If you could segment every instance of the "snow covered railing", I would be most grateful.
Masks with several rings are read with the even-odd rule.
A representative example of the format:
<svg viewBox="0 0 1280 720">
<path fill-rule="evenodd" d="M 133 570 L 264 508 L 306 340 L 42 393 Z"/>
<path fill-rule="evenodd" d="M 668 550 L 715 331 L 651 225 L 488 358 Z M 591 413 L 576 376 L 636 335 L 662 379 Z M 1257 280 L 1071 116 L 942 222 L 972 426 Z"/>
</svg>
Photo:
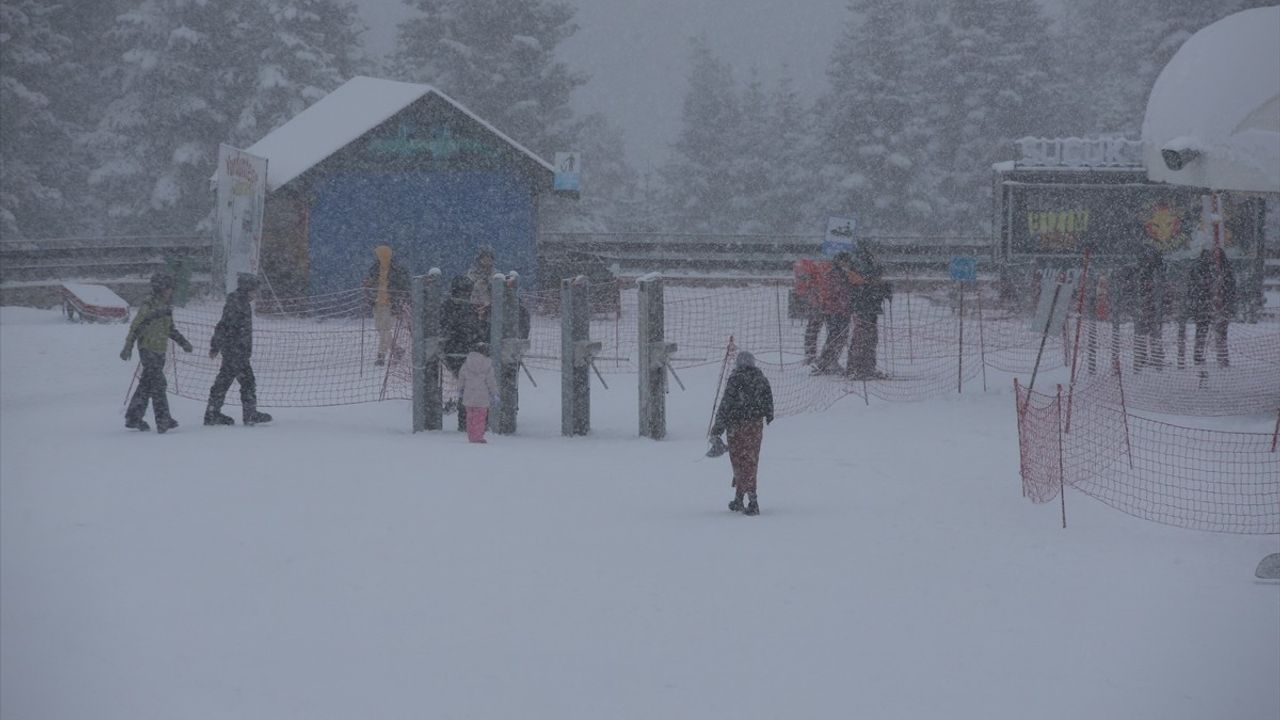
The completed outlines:
<svg viewBox="0 0 1280 720">
<path fill-rule="evenodd" d="M 0 303 L 50 306 L 60 302 L 60 287 L 65 281 L 107 285 L 127 300 L 138 301 L 147 294 L 147 278 L 155 271 L 180 266 L 191 282 L 198 284 L 206 283 L 212 260 L 212 239 L 207 236 L 115 236 L 24 239 L 0 241 Z"/>
<path fill-rule="evenodd" d="M 618 276 L 629 280 L 651 272 L 661 272 L 669 285 L 741 285 L 761 281 L 790 280 L 795 260 L 821 257 L 822 235 L 763 235 L 644 233 L 542 233 L 539 238 L 539 255 L 548 258 L 562 257 L 573 253 L 593 256 Z M 873 243 L 889 278 L 929 284 L 947 280 L 949 260 L 957 256 L 992 257 L 992 238 L 985 236 L 879 236 L 861 238 Z"/>
</svg>

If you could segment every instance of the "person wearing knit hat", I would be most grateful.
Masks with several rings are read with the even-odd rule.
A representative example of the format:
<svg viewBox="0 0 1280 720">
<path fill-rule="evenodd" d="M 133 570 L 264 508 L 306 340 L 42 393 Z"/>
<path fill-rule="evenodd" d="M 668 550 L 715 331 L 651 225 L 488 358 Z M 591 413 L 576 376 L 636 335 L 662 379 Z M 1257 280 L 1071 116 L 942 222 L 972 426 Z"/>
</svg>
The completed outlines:
<svg viewBox="0 0 1280 720">
<path fill-rule="evenodd" d="M 741 351 L 736 355 L 735 366 L 727 381 L 711 432 L 713 438 L 727 432 L 728 448 L 733 474 L 734 500 L 729 503 L 729 509 L 736 512 L 742 511 L 747 515 L 758 515 L 760 511 L 757 494 L 757 472 L 764 425 L 772 422 L 774 414 L 771 386 L 761 370 L 756 365 L 754 356 L 749 351 Z"/>
<path fill-rule="evenodd" d="M 164 373 L 165 357 L 170 339 L 175 342 L 186 352 L 192 352 L 192 346 L 175 326 L 171 302 L 175 285 L 174 278 L 167 273 L 159 272 L 150 277 L 151 295 L 138 310 L 130 326 L 124 347 L 120 354 L 122 361 L 131 360 L 133 346 L 137 346 L 142 367 L 141 377 L 127 407 L 125 424 L 127 428 L 148 431 L 151 427 L 143 420 L 149 402 L 153 408 L 157 433 L 164 433 L 178 426 L 178 422 L 171 417 L 167 397 L 167 383 Z"/>
<path fill-rule="evenodd" d="M 221 412 L 226 394 L 232 382 L 239 383 L 243 423 L 248 426 L 269 422 L 273 419 L 269 414 L 257 411 L 256 380 L 251 364 L 253 327 L 252 299 L 259 285 L 258 276 L 242 272 L 238 277 L 236 290 L 227 295 L 221 318 L 215 327 L 210 343 L 209 358 L 222 357 L 220 369 L 211 387 L 203 422 L 206 426 L 233 425 L 235 420 Z"/>
</svg>

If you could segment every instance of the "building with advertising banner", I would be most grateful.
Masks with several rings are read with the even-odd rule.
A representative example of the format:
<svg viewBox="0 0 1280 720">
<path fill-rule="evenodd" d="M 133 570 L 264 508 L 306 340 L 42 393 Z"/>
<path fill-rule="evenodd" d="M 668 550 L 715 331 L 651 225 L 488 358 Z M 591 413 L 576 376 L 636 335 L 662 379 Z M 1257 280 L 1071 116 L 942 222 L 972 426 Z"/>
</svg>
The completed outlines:
<svg viewBox="0 0 1280 720">
<path fill-rule="evenodd" d="M 318 295 L 357 287 L 373 259 L 372 248 L 389 244 L 398 263 L 414 275 L 438 266 L 447 276 L 466 272 L 480 245 L 493 248 L 500 271 L 515 270 L 532 281 L 536 270 L 536 237 L 540 196 L 553 190 L 554 167 L 432 86 L 356 76 L 244 151 L 268 161 L 260 268 L 280 296 Z"/>
<path fill-rule="evenodd" d="M 1080 269 L 1088 250 L 1091 275 L 1101 275 L 1132 264 L 1149 247 L 1159 251 L 1175 277 L 1213 240 L 1205 210 L 1209 189 L 1153 182 L 1146 177 L 1141 142 L 1119 138 L 1024 138 L 1018 142 L 1021 158 L 994 165 L 994 256 L 1001 269 L 1002 294 L 1007 298 L 1022 298 L 1039 286 L 1039 274 L 1048 269 Z M 1244 311 L 1261 303 L 1261 261 L 1263 250 L 1264 200 L 1248 193 L 1222 194 L 1223 247 L 1238 272 Z"/>
</svg>

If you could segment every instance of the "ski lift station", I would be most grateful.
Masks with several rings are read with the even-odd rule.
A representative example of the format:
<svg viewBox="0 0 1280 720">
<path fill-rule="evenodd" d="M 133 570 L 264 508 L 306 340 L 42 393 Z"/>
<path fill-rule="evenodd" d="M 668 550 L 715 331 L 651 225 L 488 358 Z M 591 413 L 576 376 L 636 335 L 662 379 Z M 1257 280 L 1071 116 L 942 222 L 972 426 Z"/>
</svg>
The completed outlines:
<svg viewBox="0 0 1280 720">
<path fill-rule="evenodd" d="M 434 87 L 367 77 L 354 77 L 245 150 L 267 161 L 266 196 L 262 223 L 261 270 L 281 296 L 319 295 L 358 286 L 373 259 L 372 248 L 383 243 L 392 247 L 395 259 L 413 275 L 438 266 L 447 276 L 465 272 L 480 245 L 493 247 L 500 271 L 515 270 L 532 281 L 536 267 L 536 239 L 540 196 L 553 190 L 554 167 Z"/>
</svg>

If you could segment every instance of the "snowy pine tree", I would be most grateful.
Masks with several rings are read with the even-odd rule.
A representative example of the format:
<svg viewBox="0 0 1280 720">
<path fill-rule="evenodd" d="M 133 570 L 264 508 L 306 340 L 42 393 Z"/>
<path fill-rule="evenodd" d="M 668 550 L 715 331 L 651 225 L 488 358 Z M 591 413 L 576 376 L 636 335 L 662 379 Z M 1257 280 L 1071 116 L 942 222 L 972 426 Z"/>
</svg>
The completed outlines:
<svg viewBox="0 0 1280 720">
<path fill-rule="evenodd" d="M 926 50 L 922 47 L 927 36 L 914 5 L 896 0 L 851 0 L 849 25 L 833 52 L 828 71 L 831 89 L 818 103 L 821 139 L 818 157 L 822 187 L 817 199 L 826 214 L 854 214 L 858 219 L 860 233 L 885 234 L 921 232 L 932 223 L 936 197 L 927 180 L 929 158 L 925 146 L 931 131 L 919 102 L 923 96 Z"/>
<path fill-rule="evenodd" d="M 574 147 L 578 125 L 569 105 L 571 92 L 587 80 L 555 58 L 558 45 L 576 31 L 573 7 L 566 3 L 543 0 L 405 0 L 422 14 L 401 24 L 393 64 L 400 79 L 431 84 L 462 103 L 509 136 L 544 157 Z"/>
<path fill-rule="evenodd" d="M 352 7 L 334 0 L 274 0 L 265 3 L 252 0 L 144 0 L 118 17 L 110 36 L 121 61 L 105 73 L 116 94 L 85 141 L 97 157 L 88 179 L 104 203 L 112 233 L 190 233 L 206 220 L 213 204 L 209 186 L 220 142 L 250 144 L 337 84 L 351 68 L 356 28 Z"/>
<path fill-rule="evenodd" d="M 270 22 L 263 23 L 252 36 L 249 49 L 257 59 L 254 76 L 242 78 L 248 95 L 242 106 L 230 139 L 231 144 L 245 148 L 291 118 L 353 76 L 364 70 L 364 59 L 359 42 L 363 27 L 353 4 L 339 0 L 266 0 L 261 6 Z"/>
<path fill-rule="evenodd" d="M 992 163 L 1013 158 L 1013 140 L 1043 131 L 1048 119 L 1053 89 L 1050 57 L 1042 35 L 1048 23 L 1035 0 L 952 0 L 933 22 L 935 43 L 931 43 L 930 97 L 933 103 L 930 156 L 938 166 L 941 222 L 935 225 L 938 231 L 956 234 L 976 234 L 989 231 Z"/>
<path fill-rule="evenodd" d="M 741 149 L 736 135 L 740 132 L 741 114 L 737 91 L 731 68 L 713 54 L 704 36 L 692 40 L 688 90 L 683 101 L 682 126 L 671 156 L 660 170 L 667 199 L 668 217 L 674 227 L 687 232 L 728 233 L 737 230 L 739 217 L 735 212 L 733 183 L 735 153 Z"/>
<path fill-rule="evenodd" d="M 32 0 L 6 0 L 0 3 L 0 159 L 0 235 L 6 239 L 63 235 L 76 230 L 78 196 L 74 193 L 78 158 L 72 146 L 76 126 L 58 107 L 58 93 L 72 87 L 77 67 L 72 63 L 73 41 L 55 27 L 56 15 L 70 13 L 70 7 Z"/>
</svg>

